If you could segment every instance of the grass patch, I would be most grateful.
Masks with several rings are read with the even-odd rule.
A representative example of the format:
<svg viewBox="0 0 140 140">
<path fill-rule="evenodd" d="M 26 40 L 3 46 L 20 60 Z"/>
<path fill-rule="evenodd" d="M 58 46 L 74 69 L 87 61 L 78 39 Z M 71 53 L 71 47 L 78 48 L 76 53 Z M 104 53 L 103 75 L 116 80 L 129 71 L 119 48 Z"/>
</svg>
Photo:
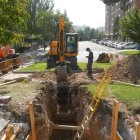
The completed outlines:
<svg viewBox="0 0 140 140">
<path fill-rule="evenodd" d="M 117 62 L 113 61 L 109 63 L 98 63 L 94 62 L 92 67 L 94 68 L 98 67 L 96 68 L 104 68 L 102 69 L 106 70 L 112 66 L 116 64 L 116 63 Z M 80 62 L 79 64 L 78 62 L 78 64 L 80 68 L 80 69 L 85 70 L 86 68 L 87 63 Z"/>
<path fill-rule="evenodd" d="M 132 51 L 126 51 L 120 52 L 120 54 L 127 55 L 140 55 L 140 51 L 139 50 L 136 50 Z"/>
<path fill-rule="evenodd" d="M 11 96 L 11 100 L 10 103 L 12 106 L 16 106 L 17 108 L 14 109 L 20 108 L 21 109 L 19 110 L 24 109 L 22 110 L 27 109 L 28 106 L 28 102 L 34 99 L 34 98 L 37 94 L 37 87 L 39 86 L 40 82 L 38 81 L 32 81 L 28 82 L 19 82 L 12 84 L 1 86 L 0 92 L 0 96 Z"/>
<path fill-rule="evenodd" d="M 37 63 L 32 65 L 21 69 L 20 71 L 45 71 L 47 66 L 47 63 Z"/>
<path fill-rule="evenodd" d="M 135 111 L 140 109 L 140 87 L 136 87 L 128 85 L 123 84 L 113 83 L 114 84 L 110 84 L 108 90 L 108 92 L 112 94 L 119 100 L 120 100 L 124 103 L 125 103 L 129 110 L 131 110 L 135 112 Z M 90 84 L 89 86 L 88 84 L 88 89 L 93 93 L 95 93 L 96 89 L 98 85 L 99 84 Z"/>
<path fill-rule="evenodd" d="M 34 64 L 25 68 L 23 68 L 19 71 L 45 71 L 47 66 L 47 63 L 38 63 Z M 94 62 L 93 64 L 93 68 L 97 68 L 95 67 L 100 68 L 104 68 L 102 69 L 106 70 L 112 66 L 113 65 L 117 63 L 113 61 L 114 62 L 106 63 L 98 63 Z M 81 62 L 79 62 L 78 65 L 81 70 L 85 70 L 86 68 L 87 63 Z M 54 67 L 53 69 L 50 69 L 50 71 L 54 71 Z"/>
</svg>

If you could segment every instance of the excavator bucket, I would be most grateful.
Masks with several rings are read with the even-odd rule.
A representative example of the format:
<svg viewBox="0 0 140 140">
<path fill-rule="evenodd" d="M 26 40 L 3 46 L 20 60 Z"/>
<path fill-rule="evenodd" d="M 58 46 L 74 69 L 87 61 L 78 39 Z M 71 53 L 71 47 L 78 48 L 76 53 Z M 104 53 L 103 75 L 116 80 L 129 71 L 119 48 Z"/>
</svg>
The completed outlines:
<svg viewBox="0 0 140 140">
<path fill-rule="evenodd" d="M 57 66 L 56 69 L 57 75 L 57 79 L 58 83 L 62 82 L 66 82 L 67 80 L 67 68 L 64 64 L 64 66 Z"/>
</svg>

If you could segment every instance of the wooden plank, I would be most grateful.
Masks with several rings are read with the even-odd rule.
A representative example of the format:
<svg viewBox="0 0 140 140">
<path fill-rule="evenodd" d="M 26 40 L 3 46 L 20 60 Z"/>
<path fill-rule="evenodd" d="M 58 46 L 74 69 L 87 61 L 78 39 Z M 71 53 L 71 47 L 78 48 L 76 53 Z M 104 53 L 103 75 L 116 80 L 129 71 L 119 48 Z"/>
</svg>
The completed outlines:
<svg viewBox="0 0 140 140">
<path fill-rule="evenodd" d="M 15 83 L 17 82 L 17 80 L 13 80 L 2 84 L 0 84 L 0 86 L 2 86 Z"/>
<path fill-rule="evenodd" d="M 116 140 L 117 132 L 118 116 L 119 106 L 119 102 L 117 100 L 113 100 L 113 107 L 112 120 L 111 134 L 111 140 Z"/>
<path fill-rule="evenodd" d="M 0 120 L 0 134 L 2 130 L 8 125 L 9 121 L 10 120 L 4 120 L 2 117 Z"/>
<path fill-rule="evenodd" d="M 6 140 L 10 140 L 10 139 L 14 133 L 14 131 L 13 126 L 9 126 L 6 130 Z"/>
<path fill-rule="evenodd" d="M 140 122 L 135 122 L 136 137 L 135 140 L 140 140 Z"/>
<path fill-rule="evenodd" d="M 32 140 L 36 140 L 36 136 L 35 125 L 35 120 L 33 106 L 33 101 L 31 101 L 30 100 L 29 105 L 30 118 L 31 124 L 31 128 Z"/>
<path fill-rule="evenodd" d="M 79 130 L 79 126 L 74 126 L 66 125 L 62 125 L 54 124 L 53 127 L 53 129 L 66 130 Z"/>
<path fill-rule="evenodd" d="M 6 140 L 6 135 L 5 133 L 1 139 L 2 140 Z"/>
<path fill-rule="evenodd" d="M 120 81 L 114 80 L 110 80 L 113 82 L 114 82 L 127 85 L 138 87 L 140 87 L 140 85 L 138 85 L 130 83 Z"/>
<path fill-rule="evenodd" d="M 10 139 L 11 140 L 16 140 L 16 134 L 13 134 Z"/>
<path fill-rule="evenodd" d="M 117 130 L 116 140 L 123 140 L 123 139 L 118 132 Z"/>
<path fill-rule="evenodd" d="M 29 134 L 26 138 L 25 140 L 32 140 L 32 136 L 30 132 Z"/>
</svg>

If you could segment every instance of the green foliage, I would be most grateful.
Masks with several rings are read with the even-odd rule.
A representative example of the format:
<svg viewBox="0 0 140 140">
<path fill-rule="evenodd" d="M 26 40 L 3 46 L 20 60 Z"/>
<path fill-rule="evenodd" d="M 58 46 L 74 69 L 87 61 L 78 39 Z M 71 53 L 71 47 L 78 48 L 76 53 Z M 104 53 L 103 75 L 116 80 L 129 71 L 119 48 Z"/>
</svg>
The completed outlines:
<svg viewBox="0 0 140 140">
<path fill-rule="evenodd" d="M 25 68 L 21 69 L 21 71 L 45 71 L 47 66 L 47 64 L 45 63 L 37 63 L 35 64 L 34 64 Z M 99 67 L 97 68 L 104 68 L 106 70 L 115 64 L 117 64 L 115 62 L 107 63 L 98 63 L 94 62 L 93 64 L 93 68 Z M 85 70 L 86 68 L 87 63 L 79 62 L 78 65 L 81 70 Z"/>
<path fill-rule="evenodd" d="M 29 17 L 27 11 L 27 0 L 0 0 L 0 44 L 4 44 L 5 45 L 11 43 L 12 43 L 13 40 L 15 40 L 15 38 L 18 38 L 18 33 L 22 32 L 22 30 L 26 28 L 26 19 Z"/>
<path fill-rule="evenodd" d="M 35 64 L 34 64 L 25 68 L 21 69 L 20 71 L 45 71 L 47 66 L 47 64 L 45 63 L 37 63 Z"/>
<path fill-rule="evenodd" d="M 67 13 L 65 9 L 64 13 L 60 13 L 60 12 L 58 9 L 55 13 L 53 10 L 54 5 L 53 0 L 52 1 L 48 0 L 29 0 L 28 7 L 28 11 L 31 17 L 28 21 L 27 26 L 28 24 L 28 27 L 27 34 L 31 35 L 32 34 L 37 35 L 41 35 L 42 40 L 47 41 L 56 39 L 58 35 L 58 24 L 60 16 L 61 15 L 63 15 L 65 19 L 66 24 L 66 28 L 65 31 L 68 32 L 71 30 L 72 26 L 72 24 L 67 16 Z"/>
<path fill-rule="evenodd" d="M 105 4 L 110 5 L 111 5 L 115 3 L 121 1 L 119 0 L 100 0 L 103 1 Z"/>
<path fill-rule="evenodd" d="M 94 62 L 92 67 L 95 68 L 104 68 L 102 69 L 106 70 L 116 64 L 117 63 L 113 61 L 109 63 L 98 63 Z M 87 63 L 81 62 L 79 62 L 78 65 L 80 69 L 85 70 L 86 68 Z"/>
<path fill-rule="evenodd" d="M 120 0 L 120 6 L 121 10 L 125 12 L 126 11 L 128 11 L 128 8 L 131 6 L 129 4 L 131 3 L 126 3 L 129 1 L 127 0 Z"/>
<path fill-rule="evenodd" d="M 79 37 L 83 38 L 81 39 L 88 41 L 86 40 L 97 39 L 102 39 L 103 37 L 103 32 L 101 32 L 93 28 L 87 27 L 83 30 L 79 30 L 78 33 Z"/>
<path fill-rule="evenodd" d="M 140 51 L 139 50 L 136 50 L 132 51 L 126 51 L 120 52 L 120 54 L 127 55 L 140 55 Z"/>
<path fill-rule="evenodd" d="M 128 37 L 135 42 L 139 44 L 140 44 L 140 11 L 137 9 L 135 9 L 127 13 L 127 15 L 121 19 L 120 23 L 120 27 L 122 34 L 124 37 Z"/>
<path fill-rule="evenodd" d="M 43 16 L 41 13 L 46 13 L 44 12 L 52 11 L 54 5 L 52 0 L 52 2 L 49 0 L 28 0 L 28 12 L 31 18 L 29 19 L 28 20 L 27 24 L 28 28 L 27 32 L 30 34 L 36 34 L 37 25 L 36 25 L 38 21 L 39 16 Z M 45 17 L 41 17 L 43 18 Z"/>
</svg>

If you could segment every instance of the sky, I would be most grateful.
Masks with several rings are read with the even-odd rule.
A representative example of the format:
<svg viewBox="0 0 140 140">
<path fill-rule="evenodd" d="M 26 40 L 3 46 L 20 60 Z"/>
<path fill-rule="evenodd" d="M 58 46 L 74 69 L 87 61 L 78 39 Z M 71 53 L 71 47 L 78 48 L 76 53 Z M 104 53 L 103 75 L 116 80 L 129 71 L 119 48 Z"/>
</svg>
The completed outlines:
<svg viewBox="0 0 140 140">
<path fill-rule="evenodd" d="M 105 25 L 105 6 L 101 0 L 54 0 L 54 4 L 55 4 L 54 8 L 57 9 L 58 9 L 62 12 L 63 12 L 65 8 L 68 16 L 73 23 L 73 25 L 86 25 L 92 27 L 90 28 L 95 28 L 100 27 Z"/>
</svg>

